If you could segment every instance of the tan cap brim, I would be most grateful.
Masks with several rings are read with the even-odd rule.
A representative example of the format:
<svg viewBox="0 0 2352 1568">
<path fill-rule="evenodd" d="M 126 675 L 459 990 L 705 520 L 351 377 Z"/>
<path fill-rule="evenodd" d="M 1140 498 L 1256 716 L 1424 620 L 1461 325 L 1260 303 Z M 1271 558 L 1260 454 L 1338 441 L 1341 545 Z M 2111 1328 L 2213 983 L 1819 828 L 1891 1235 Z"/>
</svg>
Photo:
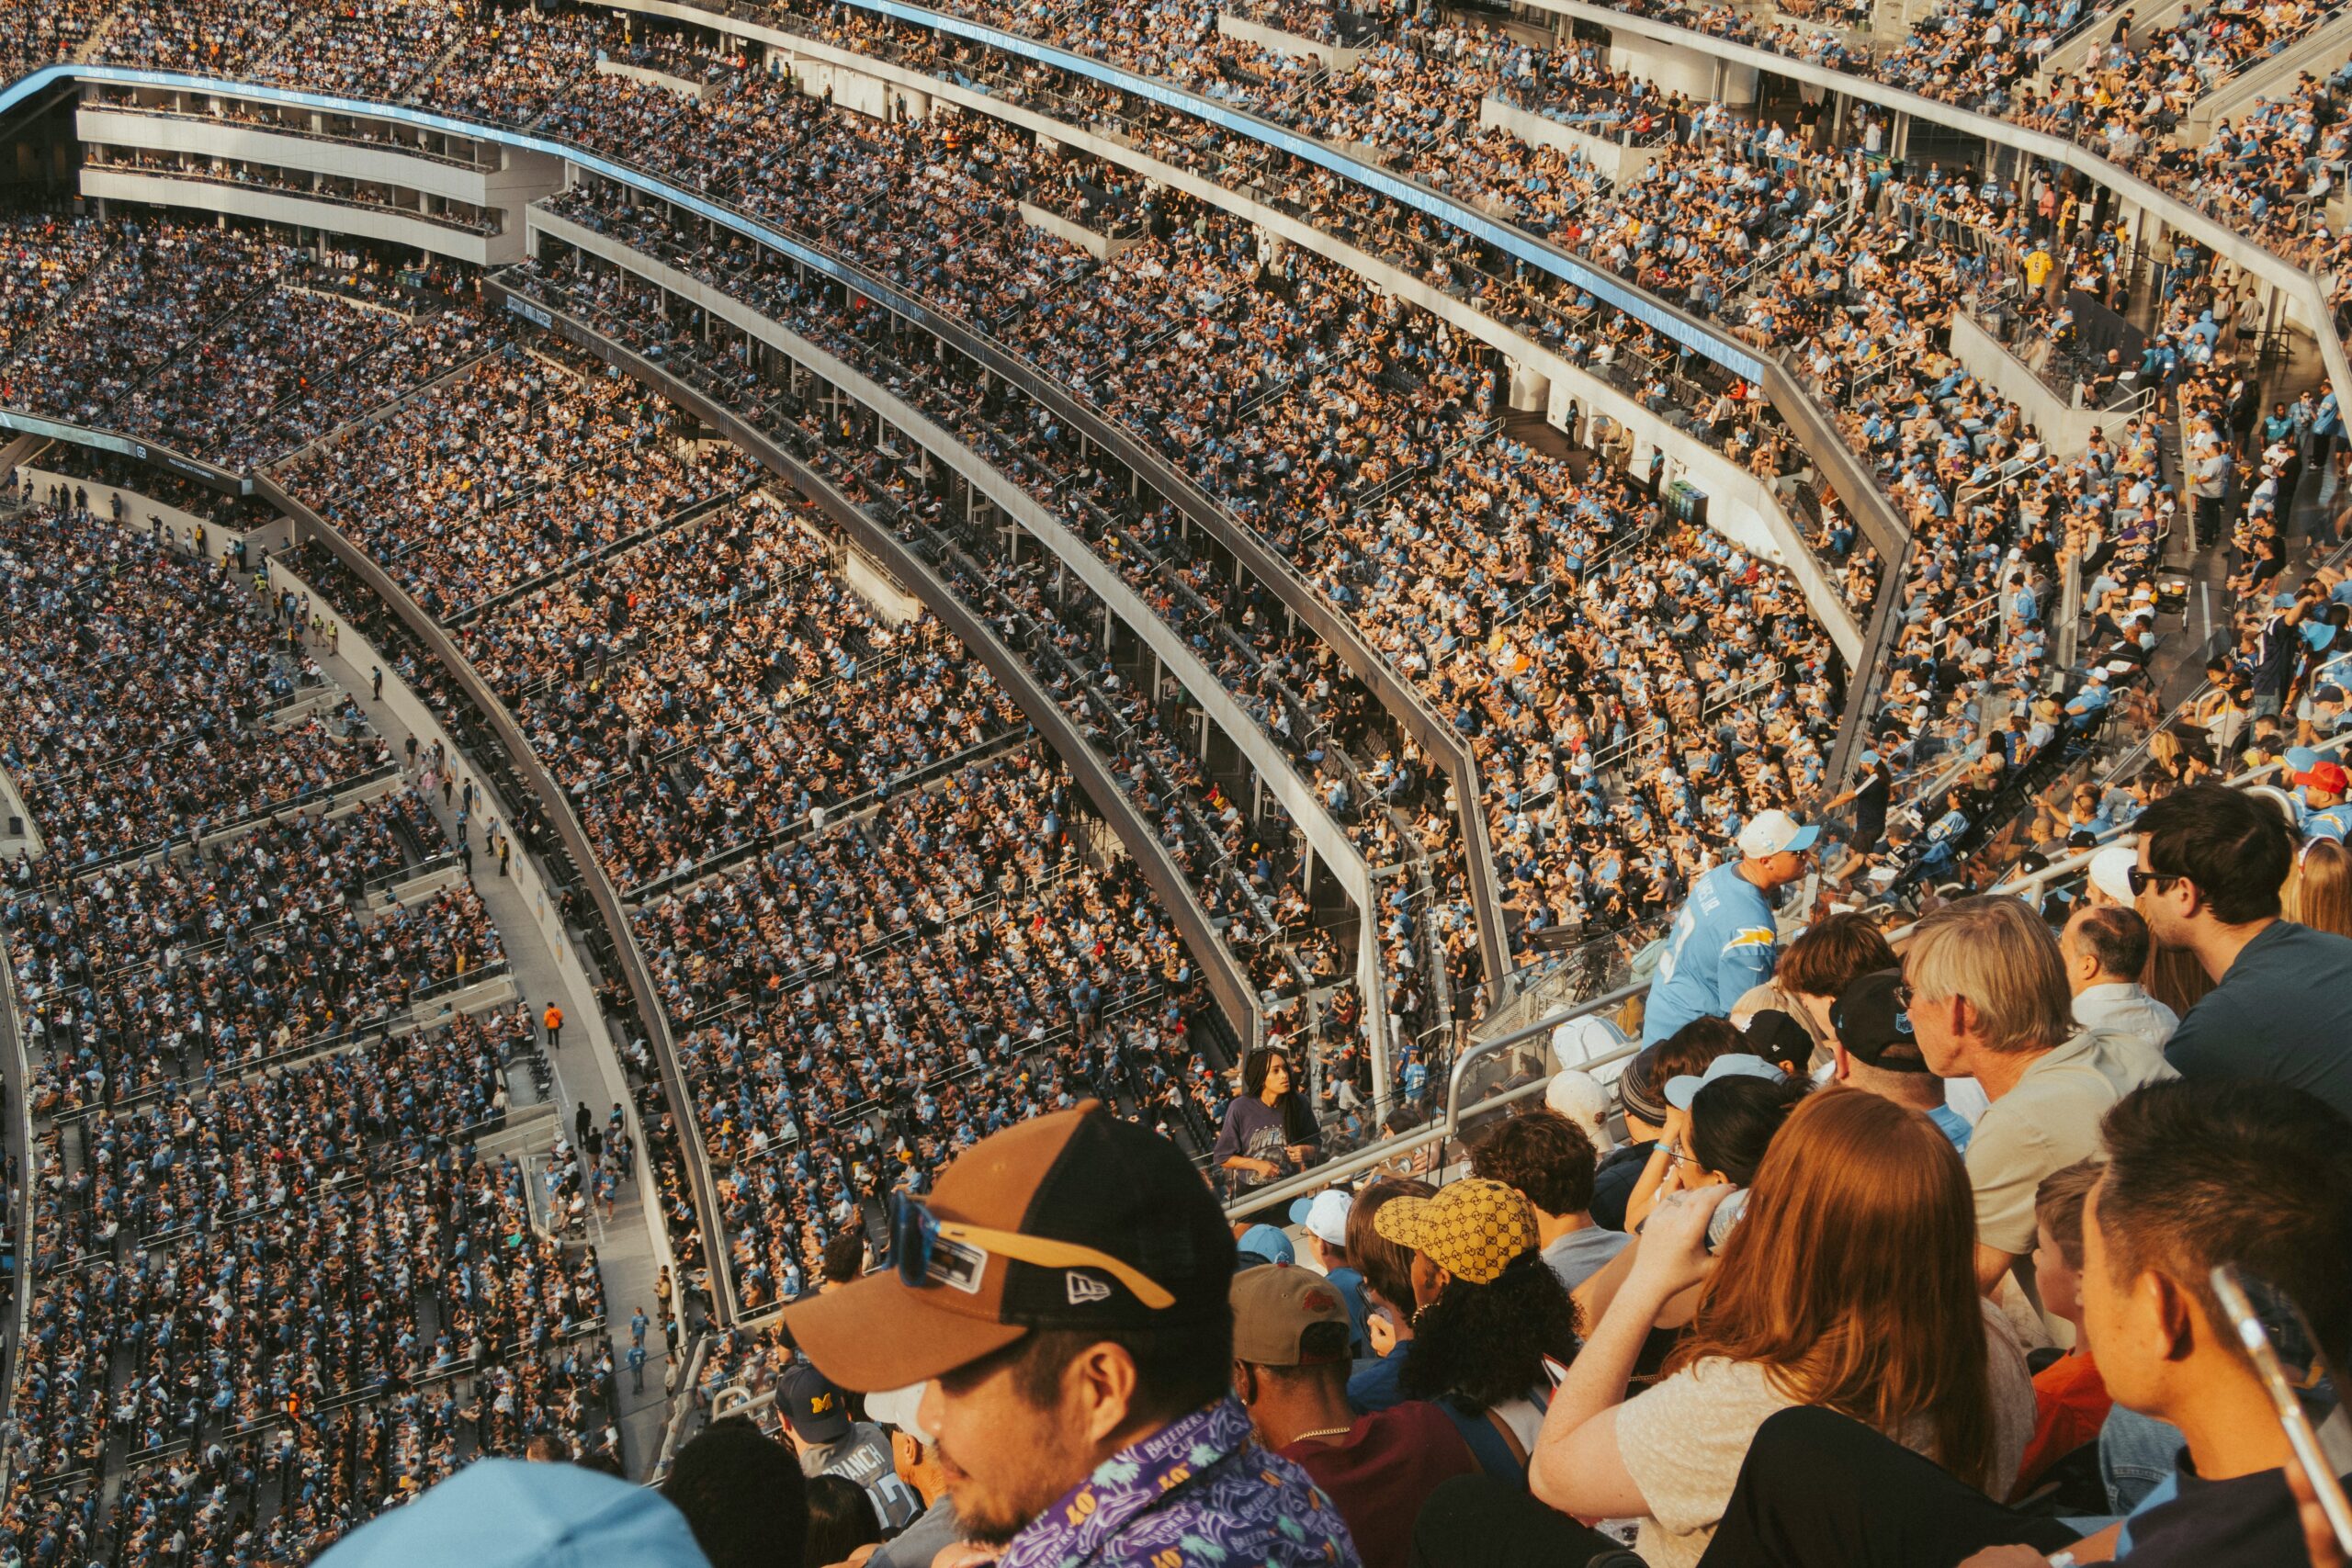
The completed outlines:
<svg viewBox="0 0 2352 1568">
<path fill-rule="evenodd" d="M 944 1309 L 931 1299 L 942 1292 L 910 1289 L 887 1271 L 825 1292 L 810 1301 L 786 1309 L 783 1322 L 800 1348 L 825 1376 L 849 1392 L 875 1393 L 926 1382 L 1008 1346 L 1030 1332 L 1024 1325 L 1003 1324 Z"/>
</svg>

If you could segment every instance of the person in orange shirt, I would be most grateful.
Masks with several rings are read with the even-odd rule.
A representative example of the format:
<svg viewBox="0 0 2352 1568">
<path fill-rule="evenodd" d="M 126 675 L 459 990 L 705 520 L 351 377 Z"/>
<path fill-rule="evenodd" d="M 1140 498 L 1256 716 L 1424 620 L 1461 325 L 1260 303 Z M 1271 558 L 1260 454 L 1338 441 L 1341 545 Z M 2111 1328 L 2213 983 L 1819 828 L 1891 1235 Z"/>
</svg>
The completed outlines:
<svg viewBox="0 0 2352 1568">
<path fill-rule="evenodd" d="M 551 1001 L 545 1010 L 543 1020 L 548 1049 L 552 1051 L 558 1048 L 560 1042 L 560 1032 L 565 1018 L 560 1007 Z"/>
<path fill-rule="evenodd" d="M 2098 1180 L 2101 1167 L 2094 1160 L 2083 1160 L 2052 1172 L 2039 1183 L 2035 1202 L 2037 1244 L 2033 1255 L 2035 1280 L 2045 1312 L 2075 1326 L 2076 1348 L 2035 1374 L 2036 1424 L 2021 1460 L 2011 1499 L 2026 1496 L 2059 1461 L 2097 1438 L 2113 1403 L 2082 1336 L 2082 1320 L 2078 1286 L 2083 1259 L 2083 1213 L 2086 1195 Z"/>
</svg>

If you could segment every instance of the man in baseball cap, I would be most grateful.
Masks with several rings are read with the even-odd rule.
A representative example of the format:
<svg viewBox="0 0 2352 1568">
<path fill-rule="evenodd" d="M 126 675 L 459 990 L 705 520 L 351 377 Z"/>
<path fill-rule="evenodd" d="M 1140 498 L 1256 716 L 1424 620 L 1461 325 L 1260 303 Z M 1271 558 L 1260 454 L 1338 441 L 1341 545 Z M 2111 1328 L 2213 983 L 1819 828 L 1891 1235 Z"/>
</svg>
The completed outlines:
<svg viewBox="0 0 2352 1568">
<path fill-rule="evenodd" d="M 1411 1400 L 1358 1418 L 1347 1400 L 1349 1321 L 1345 1304 L 1327 1280 L 1304 1269 L 1276 1265 L 1246 1269 L 1233 1278 L 1234 1387 L 1261 1442 L 1301 1466 L 1331 1500 L 1360 1546 L 1367 1568 L 1406 1568 L 1415 1519 L 1435 1487 L 1452 1476 L 1475 1473 L 1477 1462 L 1451 1419 L 1431 1403 Z"/>
<path fill-rule="evenodd" d="M 2331 759 L 2319 759 L 2292 775 L 2292 781 L 2299 788 L 2303 807 L 2301 827 L 2305 838 L 2326 838 L 2343 841 L 2352 829 L 2352 806 L 2347 806 L 2346 796 L 2352 789 L 2352 779 L 2341 764 Z"/>
<path fill-rule="evenodd" d="M 1296 1465 L 1260 1450 L 1231 1388 L 1233 1236 L 1206 1185 L 1175 1145 L 1091 1101 L 1003 1130 L 967 1149 L 944 1171 L 928 1200 L 899 1193 L 890 1238 L 893 1267 L 786 1310 L 786 1325 L 817 1368 L 841 1385 L 865 1392 L 929 1384 L 920 1406 L 967 1540 L 997 1546 L 1001 1568 L 1042 1568 L 1069 1560 L 1144 1566 L 1170 1552 L 1194 1559 L 1196 1541 L 1234 1561 L 1332 1567 L 1358 1562 L 1347 1528 Z"/>
<path fill-rule="evenodd" d="M 1924 1111 L 1963 1154 L 1973 1132 L 1972 1125 L 1946 1104 L 1945 1082 L 1930 1071 L 1914 1035 L 1910 1021 L 1898 998 L 1901 970 L 1890 969 L 1860 976 L 1841 991 L 1830 1009 L 1834 1052 L 1834 1077 L 1838 1082 Z"/>
<path fill-rule="evenodd" d="M 1368 1307 L 1364 1294 L 1364 1279 L 1347 1246 L 1347 1234 L 1352 1201 L 1348 1190 L 1334 1188 L 1294 1201 L 1289 1212 L 1292 1222 L 1302 1228 L 1310 1257 L 1332 1287 L 1340 1292 L 1347 1307 L 1351 1326 L 1351 1349 L 1356 1356 L 1369 1356 Z"/>
<path fill-rule="evenodd" d="M 896 1476 L 888 1438 L 874 1423 L 852 1419 L 849 1396 L 808 1362 L 795 1360 L 777 1380 L 777 1404 L 786 1419 L 786 1431 L 806 1476 L 838 1475 L 865 1490 L 884 1528 L 893 1531 L 906 1528 L 923 1511 L 920 1498 Z"/>
<path fill-rule="evenodd" d="M 1727 1017 L 1735 1001 L 1770 976 L 1777 953 L 1777 930 L 1772 899 L 1778 889 L 1803 877 L 1820 831 L 1816 826 L 1800 825 L 1782 810 L 1760 813 L 1738 833 L 1739 860 L 1715 868 L 1698 878 L 1668 932 L 1645 1012 L 1643 1044 L 1655 1044 L 1700 1017 Z"/>
</svg>

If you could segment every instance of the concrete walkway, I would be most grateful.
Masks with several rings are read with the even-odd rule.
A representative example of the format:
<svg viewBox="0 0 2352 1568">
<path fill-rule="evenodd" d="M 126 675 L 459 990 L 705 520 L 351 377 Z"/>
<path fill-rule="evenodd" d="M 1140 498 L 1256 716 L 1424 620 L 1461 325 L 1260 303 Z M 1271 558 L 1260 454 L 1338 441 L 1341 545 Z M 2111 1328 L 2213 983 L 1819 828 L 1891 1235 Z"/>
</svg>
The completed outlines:
<svg viewBox="0 0 2352 1568">
<path fill-rule="evenodd" d="M 595 998 L 567 983 L 536 918 L 513 879 L 498 875 L 496 856 L 483 852 L 483 832 L 495 812 L 478 808 L 472 827 L 476 889 L 499 930 L 523 1001 L 536 1021 L 553 999 L 567 1019 L 559 1048 L 551 1053 L 558 1127 L 570 1139 L 578 1105 L 584 1101 L 600 1128 L 616 1101 L 628 1110 L 631 1135 L 645 1146 L 628 1087 Z M 591 1204 L 588 1233 L 603 1274 L 619 1399 L 624 1458 L 630 1476 L 640 1479 L 650 1470 L 661 1441 L 669 1402 L 662 1390 L 669 1362 L 653 1290 L 661 1253 L 652 1232 L 660 1218 L 647 1207 L 641 1180 L 625 1181 L 610 1221 Z M 370 721 L 388 740 L 396 757 L 404 756 L 409 731 L 386 702 L 370 700 L 370 674 L 337 652 L 311 649 L 326 675 L 357 696 Z M 640 1305 L 650 1320 L 642 1393 L 627 1370 L 630 1317 Z M 428 804 L 454 841 L 455 812 L 443 807 L 436 794 Z M 511 1089 L 518 1106 L 537 1099 L 527 1074 Z"/>
</svg>

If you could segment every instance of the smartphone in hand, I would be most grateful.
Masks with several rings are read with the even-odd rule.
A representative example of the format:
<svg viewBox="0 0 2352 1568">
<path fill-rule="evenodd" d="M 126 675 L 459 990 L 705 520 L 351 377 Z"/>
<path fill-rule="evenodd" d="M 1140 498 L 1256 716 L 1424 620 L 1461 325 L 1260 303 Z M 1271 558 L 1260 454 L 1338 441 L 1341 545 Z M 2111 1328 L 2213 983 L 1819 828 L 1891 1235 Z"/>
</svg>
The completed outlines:
<svg viewBox="0 0 2352 1568">
<path fill-rule="evenodd" d="M 2213 1269 L 2210 1279 L 2234 1332 L 2268 1392 L 2293 1451 L 2311 1483 L 2340 1549 L 2352 1554 L 2352 1506 L 2338 1477 L 2352 1466 L 2346 1451 L 2352 1445 L 2341 1403 L 2342 1384 L 2300 1310 L 2285 1293 L 2263 1280 L 2225 1264 Z"/>
</svg>

